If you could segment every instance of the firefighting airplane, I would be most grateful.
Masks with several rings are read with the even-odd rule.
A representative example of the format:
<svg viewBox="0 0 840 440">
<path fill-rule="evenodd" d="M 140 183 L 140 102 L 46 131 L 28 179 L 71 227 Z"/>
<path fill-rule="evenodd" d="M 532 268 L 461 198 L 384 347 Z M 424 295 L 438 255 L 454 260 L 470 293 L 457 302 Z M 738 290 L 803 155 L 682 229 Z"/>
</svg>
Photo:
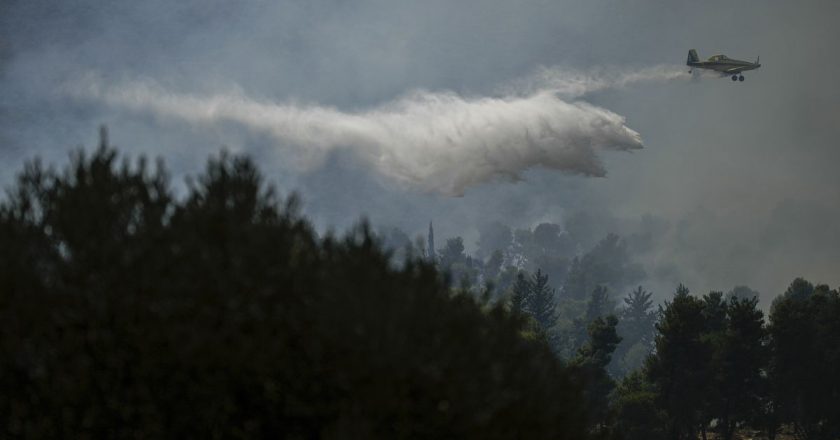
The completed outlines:
<svg viewBox="0 0 840 440">
<path fill-rule="evenodd" d="M 744 81 L 745 79 L 741 72 L 757 69 L 761 67 L 758 57 L 755 62 L 750 62 L 741 60 L 731 59 L 724 55 L 715 55 L 709 58 L 705 61 L 701 61 L 696 50 L 692 49 L 688 51 L 687 66 L 700 69 L 708 69 L 720 72 L 722 76 L 731 75 L 732 81 Z M 689 69 L 689 74 L 693 71 Z"/>
</svg>

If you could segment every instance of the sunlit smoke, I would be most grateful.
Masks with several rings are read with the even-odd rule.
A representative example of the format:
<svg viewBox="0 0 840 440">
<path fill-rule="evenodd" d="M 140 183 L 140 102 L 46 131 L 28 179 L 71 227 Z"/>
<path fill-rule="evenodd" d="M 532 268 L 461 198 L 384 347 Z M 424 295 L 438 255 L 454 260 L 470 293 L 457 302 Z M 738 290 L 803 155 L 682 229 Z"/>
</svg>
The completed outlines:
<svg viewBox="0 0 840 440">
<path fill-rule="evenodd" d="M 582 101 L 563 101 L 569 98 L 578 98 L 590 92 L 645 81 L 660 81 L 691 76 L 664 67 L 609 75 L 601 71 L 590 75 L 547 68 L 508 87 L 501 96 L 468 98 L 451 93 L 418 91 L 366 111 L 347 112 L 331 107 L 312 105 L 280 104 L 251 99 L 239 91 L 202 96 L 172 93 L 151 82 L 131 82 L 108 86 L 92 76 L 67 88 L 76 96 L 103 101 L 114 106 L 198 124 L 233 122 L 270 135 L 287 151 L 294 164 L 304 169 L 317 167 L 331 151 L 349 150 L 383 175 L 420 190 L 456 196 L 462 195 L 467 188 L 494 180 L 518 180 L 526 169 L 541 167 L 584 176 L 602 176 L 606 174 L 598 152 L 606 149 L 624 151 L 643 148 L 640 134 L 627 127 L 623 116 Z"/>
</svg>

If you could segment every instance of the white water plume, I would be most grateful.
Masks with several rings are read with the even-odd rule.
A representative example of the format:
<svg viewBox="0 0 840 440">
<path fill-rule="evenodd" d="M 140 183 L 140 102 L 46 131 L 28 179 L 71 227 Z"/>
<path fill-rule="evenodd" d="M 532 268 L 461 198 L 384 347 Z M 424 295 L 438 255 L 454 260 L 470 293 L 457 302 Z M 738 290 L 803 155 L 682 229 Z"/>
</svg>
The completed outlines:
<svg viewBox="0 0 840 440">
<path fill-rule="evenodd" d="M 468 187 L 499 179 L 515 181 L 529 168 L 540 167 L 587 176 L 604 176 L 606 172 L 599 157 L 601 149 L 625 151 L 643 148 L 640 134 L 626 126 L 625 118 L 608 110 L 580 101 L 566 102 L 562 98 L 579 97 L 589 92 L 644 81 L 666 80 L 682 77 L 674 71 L 661 68 L 613 75 L 575 73 L 559 69 L 542 69 L 499 97 L 466 98 L 453 93 L 417 91 L 367 111 L 345 112 L 333 107 L 274 103 L 252 99 L 239 92 L 203 96 L 171 93 L 151 82 L 131 82 L 106 87 L 93 76 L 70 87 L 70 92 L 77 96 L 101 101 L 114 106 L 198 124 L 232 122 L 270 135 L 290 153 L 295 163 L 305 169 L 318 166 L 330 151 L 348 149 L 383 175 L 421 190 L 459 197 Z"/>
<path fill-rule="evenodd" d="M 542 90 L 551 90 L 560 95 L 567 98 L 578 98 L 589 93 L 610 89 L 627 87 L 638 83 L 671 81 L 676 80 L 687 80 L 692 78 L 686 67 L 671 65 L 659 65 L 641 69 L 622 69 L 617 67 L 599 68 L 583 71 L 556 66 L 552 67 L 540 67 L 532 74 L 516 80 L 503 89 L 506 93 L 532 93 Z"/>
</svg>

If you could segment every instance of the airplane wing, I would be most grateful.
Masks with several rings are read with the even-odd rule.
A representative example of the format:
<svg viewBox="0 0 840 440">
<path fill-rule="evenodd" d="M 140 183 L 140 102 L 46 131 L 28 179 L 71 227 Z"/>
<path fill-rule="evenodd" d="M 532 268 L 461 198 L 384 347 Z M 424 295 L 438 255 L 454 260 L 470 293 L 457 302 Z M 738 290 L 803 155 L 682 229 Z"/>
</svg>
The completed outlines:
<svg viewBox="0 0 840 440">
<path fill-rule="evenodd" d="M 728 69 L 724 70 L 723 72 L 727 74 L 736 74 L 740 73 L 744 71 L 744 67 L 742 66 L 738 66 L 740 67 L 735 67 Z"/>
</svg>

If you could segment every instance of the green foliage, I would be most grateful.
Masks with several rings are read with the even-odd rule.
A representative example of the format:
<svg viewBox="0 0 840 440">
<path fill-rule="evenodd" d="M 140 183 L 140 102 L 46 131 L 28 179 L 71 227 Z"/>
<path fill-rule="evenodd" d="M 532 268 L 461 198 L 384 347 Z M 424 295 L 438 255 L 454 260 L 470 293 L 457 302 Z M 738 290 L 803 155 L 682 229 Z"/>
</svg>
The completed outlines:
<svg viewBox="0 0 840 440">
<path fill-rule="evenodd" d="M 528 302 L 531 292 L 531 283 L 526 279 L 525 274 L 521 272 L 517 274 L 515 283 L 513 284 L 511 302 L 511 309 L 513 313 L 518 314 L 523 313 Z"/>
<path fill-rule="evenodd" d="M 680 285 L 673 301 L 660 308 L 660 320 L 656 325 L 658 333 L 655 342 L 655 354 L 650 357 L 646 366 L 647 376 L 654 388 L 657 402 L 667 420 L 668 436 L 672 438 L 695 438 L 698 430 L 706 431 L 714 420 L 720 437 L 727 440 L 734 437 L 736 427 L 742 423 L 755 422 L 760 418 L 766 387 L 765 374 L 768 358 L 766 332 L 762 311 L 757 308 L 757 298 L 743 299 L 731 295 L 726 302 L 721 292 L 711 292 L 700 299 L 690 295 L 687 288 Z"/>
<path fill-rule="evenodd" d="M 587 302 L 582 300 L 574 300 L 561 297 L 558 302 L 556 309 L 558 318 L 552 345 L 556 353 L 564 359 L 570 359 L 574 357 L 585 341 L 585 337 L 581 338 L 581 329 L 585 330 L 588 323 L 584 323 L 581 317 L 584 316 L 587 306 Z"/>
<path fill-rule="evenodd" d="M 635 290 L 631 291 L 623 300 L 624 306 L 619 315 L 618 333 L 622 338 L 622 343 L 617 347 L 614 361 L 611 365 L 611 372 L 616 376 L 621 377 L 642 366 L 646 358 L 653 348 L 654 328 L 656 320 L 656 314 L 653 308 L 652 293 L 646 291 L 639 285 Z"/>
<path fill-rule="evenodd" d="M 710 335 L 721 332 L 726 327 L 727 313 L 727 305 L 722 292 L 713 291 L 702 297 L 703 307 L 703 317 L 705 321 L 705 332 Z"/>
<path fill-rule="evenodd" d="M 444 267 L 448 267 L 454 264 L 462 262 L 466 260 L 465 248 L 461 237 L 447 239 L 443 249 L 441 249 L 438 253 L 440 264 Z"/>
<path fill-rule="evenodd" d="M 288 438 L 585 438 L 581 398 L 568 370 L 558 362 L 542 340 L 522 338 L 523 320 L 500 307 L 482 307 L 472 296 L 452 293 L 431 264 L 413 259 L 396 268 L 364 224 L 344 238 L 317 238 L 308 222 L 297 213 L 297 199 L 278 200 L 249 159 L 224 154 L 208 163 L 206 171 L 191 184 L 183 201 L 174 199 L 161 164 L 151 173 L 142 160 L 135 166 L 117 164 L 117 153 L 104 145 L 91 156 L 78 153 L 63 174 L 52 172 L 35 163 L 28 165 L 0 209 L 0 409 L 4 437 L 215 438 L 241 437 Z"/>
<path fill-rule="evenodd" d="M 773 302 L 770 315 L 770 334 L 772 343 L 771 380 L 776 422 L 792 423 L 798 436 L 807 439 L 840 439 L 840 377 L 837 373 L 840 367 L 840 294 L 824 285 L 816 286 L 798 277 L 783 294 Z"/>
<path fill-rule="evenodd" d="M 759 417 L 765 383 L 763 373 L 769 360 L 769 356 L 763 312 L 757 308 L 758 299 L 754 297 L 749 299 L 731 296 L 726 307 L 726 324 L 717 341 L 713 361 L 715 397 L 718 399 L 710 406 L 713 417 L 718 420 L 724 440 L 732 439 L 737 423 L 754 421 Z"/>
<path fill-rule="evenodd" d="M 766 333 L 762 311 L 757 308 L 757 298 L 743 299 L 730 295 L 728 301 L 723 300 L 723 294 L 719 292 L 712 292 L 703 297 L 706 328 L 703 338 L 708 344 L 712 353 L 707 365 L 709 372 L 709 384 L 705 399 L 702 422 L 705 427 L 714 419 L 720 436 L 726 440 L 733 438 L 737 424 L 744 422 L 753 422 L 759 418 L 765 384 L 763 373 L 768 361 Z"/>
<path fill-rule="evenodd" d="M 588 341 L 578 352 L 577 356 L 572 360 L 571 365 L 576 368 L 581 378 L 581 382 L 585 383 L 584 395 L 589 421 L 590 431 L 597 435 L 605 435 L 609 425 L 609 396 L 616 385 L 605 370 L 611 360 L 611 356 L 621 339 L 616 332 L 618 320 L 613 314 L 603 318 L 599 317 L 592 321 L 588 327 Z"/>
<path fill-rule="evenodd" d="M 531 316 L 537 321 L 542 329 L 547 330 L 556 324 L 557 317 L 555 309 L 556 305 L 555 300 L 555 290 L 548 285 L 548 276 L 538 270 L 533 276 L 530 282 L 530 292 L 527 298 L 526 305 L 526 309 Z"/>
<path fill-rule="evenodd" d="M 465 249 L 462 237 L 455 237 L 447 240 L 444 247 L 438 253 L 438 263 L 440 268 L 451 277 L 456 284 L 466 287 L 475 286 L 479 272 L 476 262 L 465 253 Z"/>
<path fill-rule="evenodd" d="M 605 317 L 612 314 L 615 308 L 615 303 L 611 300 L 606 287 L 602 286 L 596 286 L 589 296 L 583 315 L 574 320 L 574 326 L 573 343 L 576 350 L 584 346 L 589 335 L 589 327 L 593 321 L 599 318 Z"/>
<path fill-rule="evenodd" d="M 708 373 L 707 364 L 711 354 L 710 346 L 702 339 L 706 324 L 704 317 L 704 305 L 702 301 L 688 294 L 688 290 L 682 284 L 671 302 L 666 302 L 664 307 L 660 306 L 660 319 L 656 326 L 658 334 L 655 339 L 655 349 L 656 355 L 649 358 L 646 367 L 648 378 L 655 388 L 657 396 L 657 404 L 666 411 L 668 435 L 673 439 L 695 438 L 701 419 L 701 411 L 704 406 L 704 396 L 707 391 Z"/>
<path fill-rule="evenodd" d="M 643 371 L 637 371 L 624 378 L 618 386 L 615 393 L 614 414 L 614 422 L 610 438 L 617 440 L 663 440 L 667 438 L 664 428 L 667 424 L 666 414 L 657 406 L 657 396 L 655 388 L 647 381 Z"/>
<path fill-rule="evenodd" d="M 641 276 L 620 238 L 610 235 L 568 267 L 571 238 L 554 223 L 514 232 L 498 223 L 483 232 L 478 244 L 487 262 L 466 255 L 461 237 L 449 239 L 436 260 L 416 257 L 408 236 L 394 227 L 373 235 L 364 223 L 342 238 L 317 236 L 299 212 L 297 198 L 279 199 L 249 159 L 223 153 L 176 199 L 163 163 L 121 161 L 104 139 L 94 154 L 76 153 L 62 172 L 28 163 L 0 207 L 0 414 L 2 437 L 560 438 L 693 439 L 713 426 L 719 439 L 733 439 L 739 426 L 761 426 L 770 437 L 784 424 L 805 440 L 832 440 L 840 437 L 840 292 L 798 278 L 772 305 L 769 328 L 758 305 L 758 293 L 746 287 L 694 297 L 684 285 L 654 314 L 652 294 L 639 287 L 628 294 L 618 318 L 609 291 Z M 480 280 L 495 286 L 507 300 L 490 303 L 491 287 L 474 286 Z M 453 289 L 438 267 L 464 288 Z M 564 285 L 559 302 L 551 279 Z M 563 367 L 555 353 L 572 360 Z M 624 378 L 617 387 L 611 375 Z"/>
</svg>

